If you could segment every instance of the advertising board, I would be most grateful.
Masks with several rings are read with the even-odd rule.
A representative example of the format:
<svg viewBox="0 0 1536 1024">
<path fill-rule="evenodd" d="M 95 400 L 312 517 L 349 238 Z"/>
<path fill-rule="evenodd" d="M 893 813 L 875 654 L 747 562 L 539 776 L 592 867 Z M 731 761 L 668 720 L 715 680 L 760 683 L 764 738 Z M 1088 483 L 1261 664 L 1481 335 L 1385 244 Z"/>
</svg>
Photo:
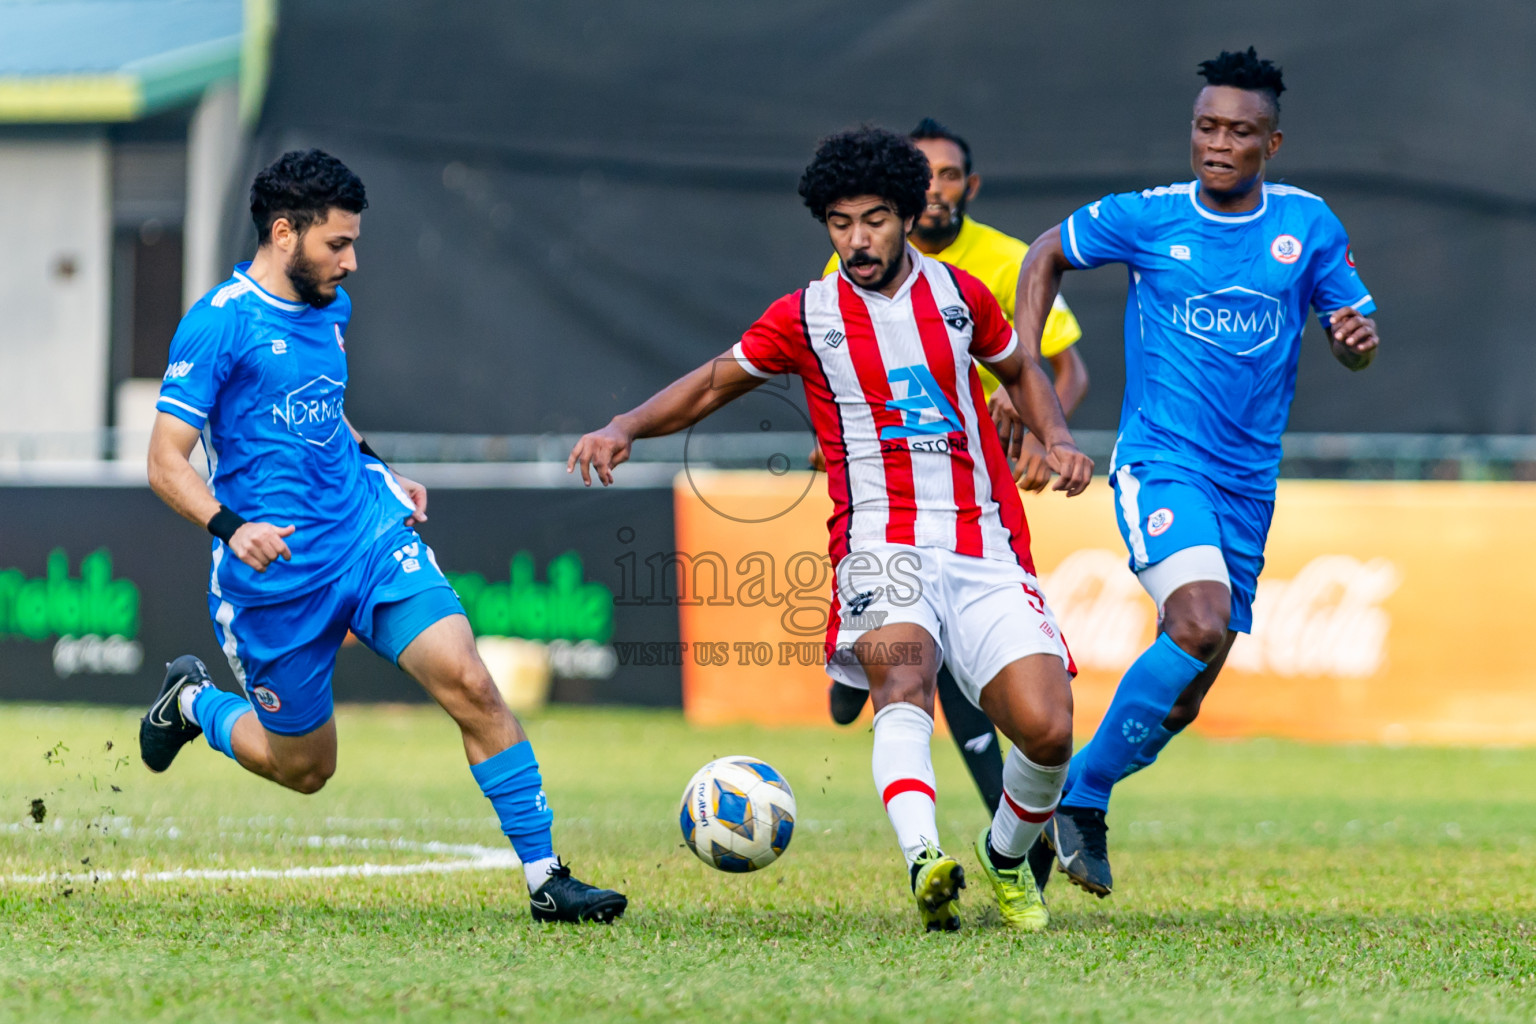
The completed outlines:
<svg viewBox="0 0 1536 1024">
<path fill-rule="evenodd" d="M 1536 485 L 1516 483 L 1348 482 L 1281 480 L 1251 635 L 1240 636 L 1195 728 L 1211 736 L 1271 735 L 1325 741 L 1469 743 L 1536 743 L 1536 649 L 1522 641 L 1528 610 L 1536 606 L 1536 554 L 1523 539 L 1536 514 Z M 694 473 L 676 483 L 679 572 L 695 600 L 680 606 L 685 711 L 692 721 L 827 722 L 826 681 L 820 650 L 829 602 L 825 520 L 831 509 L 822 479 L 807 491 L 803 473 Z M 1154 637 L 1155 610 L 1128 569 L 1107 481 L 1100 478 L 1082 496 L 1024 495 L 1040 580 L 1080 669 L 1074 685 L 1077 731 L 1087 734 L 1098 723 L 1121 674 Z M 722 515 L 714 510 L 782 510 L 772 518 Z"/>
<path fill-rule="evenodd" d="M 222 685 L 232 685 L 206 607 L 210 538 L 169 511 L 146 487 L 0 487 L 0 699 L 146 704 L 158 687 L 167 661 L 184 652 L 201 656 Z M 668 601 L 634 598 L 631 566 L 673 547 L 672 495 L 667 489 L 598 490 L 499 488 L 433 488 L 429 520 L 420 531 L 463 600 L 476 636 L 520 638 L 546 647 L 554 700 L 676 706 L 681 699 L 676 659 L 656 655 L 676 648 L 678 614 Z M 412 680 L 350 639 L 338 658 L 335 686 L 337 700 L 423 700 L 426 696 Z"/>
</svg>

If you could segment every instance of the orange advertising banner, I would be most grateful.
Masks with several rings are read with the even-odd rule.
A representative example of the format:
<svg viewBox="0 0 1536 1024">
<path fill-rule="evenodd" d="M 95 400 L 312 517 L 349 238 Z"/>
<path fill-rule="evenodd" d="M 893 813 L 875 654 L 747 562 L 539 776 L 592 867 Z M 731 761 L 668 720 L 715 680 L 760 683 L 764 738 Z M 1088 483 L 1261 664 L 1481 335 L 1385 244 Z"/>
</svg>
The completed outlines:
<svg viewBox="0 0 1536 1024">
<path fill-rule="evenodd" d="M 1536 744 L 1536 645 L 1522 640 L 1536 606 L 1536 547 L 1527 540 L 1536 516 L 1536 483 L 1282 481 L 1257 598 L 1253 634 L 1240 637 L 1194 728 L 1210 736 L 1274 736 L 1334 742 Z M 828 723 L 822 649 L 831 594 L 825 523 L 830 510 L 824 478 L 801 472 L 691 472 L 676 479 L 677 577 L 685 711 L 691 722 Z M 1120 675 L 1154 637 L 1155 609 L 1132 575 L 1114 520 L 1110 486 L 1100 477 L 1080 496 L 1024 495 L 1041 583 L 1081 671 L 1075 682 L 1077 732 L 1090 733 L 1102 715 Z"/>
</svg>

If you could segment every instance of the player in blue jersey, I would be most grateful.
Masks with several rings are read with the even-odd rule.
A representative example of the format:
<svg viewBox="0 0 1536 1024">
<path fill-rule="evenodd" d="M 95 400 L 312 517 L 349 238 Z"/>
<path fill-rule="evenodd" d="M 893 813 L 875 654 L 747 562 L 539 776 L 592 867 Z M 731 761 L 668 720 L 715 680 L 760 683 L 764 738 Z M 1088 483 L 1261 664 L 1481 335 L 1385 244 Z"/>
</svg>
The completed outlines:
<svg viewBox="0 0 1536 1024">
<path fill-rule="evenodd" d="M 1093 739 L 1074 756 L 1061 805 L 1029 860 L 1042 887 L 1054 858 L 1073 882 L 1103 897 L 1112 890 L 1105 820 L 1111 789 L 1123 776 L 1151 764 L 1172 737 L 1193 721 L 1238 632 L 1247 632 L 1272 511 L 1281 449 L 1309 307 L 1317 312 L 1336 359 L 1353 371 L 1369 366 L 1377 347 L 1373 300 L 1357 274 L 1344 227 L 1321 198 L 1295 187 L 1266 183 L 1266 166 L 1281 148 L 1278 97 L 1284 88 L 1280 69 L 1250 49 L 1201 63 L 1205 84 L 1196 100 L 1190 140 L 1195 181 L 1105 197 L 1078 210 L 1033 243 L 1021 269 L 1017 305 L 1019 337 L 1038 339 L 1064 272 L 1123 262 L 1130 272 L 1125 327 L 1127 382 L 1112 470 L 1117 517 L 1134 572 L 1159 609 L 1160 635 L 1125 674 Z"/>
<path fill-rule="evenodd" d="M 415 678 L 460 726 L 472 774 L 494 808 L 522 864 L 536 920 L 612 922 L 627 907 L 624 895 L 582 883 L 553 855 L 550 812 L 532 748 L 479 658 L 464 610 L 413 525 L 427 520 L 426 488 L 389 470 L 346 419 L 343 402 L 348 379 L 344 341 L 352 304 L 339 283 L 356 268 L 354 246 L 367 200 L 362 182 L 335 157 L 312 150 L 287 153 L 256 176 L 250 198 L 259 244 L 254 258 L 188 310 L 174 337 L 150 444 L 149 479 L 154 491 L 178 513 L 214 534 L 208 604 L 216 636 L 245 695 L 220 691 L 199 659 L 186 654 L 171 663 L 158 698 L 141 722 L 141 756 L 151 771 L 165 771 L 183 745 L 203 733 L 211 747 L 256 774 L 302 793 L 316 793 L 335 772 L 337 753 L 331 686 L 335 657 L 348 631 Z M 200 438 L 212 475 L 206 485 L 189 460 Z"/>
</svg>

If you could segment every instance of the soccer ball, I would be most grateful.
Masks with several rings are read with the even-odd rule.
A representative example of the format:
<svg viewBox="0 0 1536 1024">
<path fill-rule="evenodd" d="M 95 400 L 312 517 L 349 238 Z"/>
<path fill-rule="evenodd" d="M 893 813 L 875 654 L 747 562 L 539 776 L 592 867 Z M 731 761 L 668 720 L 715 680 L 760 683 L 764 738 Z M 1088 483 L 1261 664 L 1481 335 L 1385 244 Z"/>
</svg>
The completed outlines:
<svg viewBox="0 0 1536 1024">
<path fill-rule="evenodd" d="M 772 863 L 786 851 L 793 833 L 796 805 L 793 793 L 786 779 L 763 760 L 735 754 L 709 762 L 694 775 L 684 790 L 678 816 L 685 843 L 702 861 L 720 870 L 735 873 L 754 871 Z"/>
</svg>

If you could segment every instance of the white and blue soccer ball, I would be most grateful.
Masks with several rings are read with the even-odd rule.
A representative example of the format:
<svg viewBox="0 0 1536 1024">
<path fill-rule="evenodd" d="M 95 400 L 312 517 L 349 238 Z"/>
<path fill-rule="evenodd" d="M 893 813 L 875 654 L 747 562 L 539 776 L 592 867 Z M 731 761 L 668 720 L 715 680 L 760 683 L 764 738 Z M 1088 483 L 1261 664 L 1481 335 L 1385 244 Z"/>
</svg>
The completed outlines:
<svg viewBox="0 0 1536 1024">
<path fill-rule="evenodd" d="M 770 865 L 786 851 L 793 833 L 796 809 L 793 792 L 785 777 L 765 762 L 750 756 L 732 755 L 709 762 L 692 777 L 683 794 L 678 817 L 685 842 L 702 861 L 720 870 L 735 873 L 754 871 Z"/>
</svg>

